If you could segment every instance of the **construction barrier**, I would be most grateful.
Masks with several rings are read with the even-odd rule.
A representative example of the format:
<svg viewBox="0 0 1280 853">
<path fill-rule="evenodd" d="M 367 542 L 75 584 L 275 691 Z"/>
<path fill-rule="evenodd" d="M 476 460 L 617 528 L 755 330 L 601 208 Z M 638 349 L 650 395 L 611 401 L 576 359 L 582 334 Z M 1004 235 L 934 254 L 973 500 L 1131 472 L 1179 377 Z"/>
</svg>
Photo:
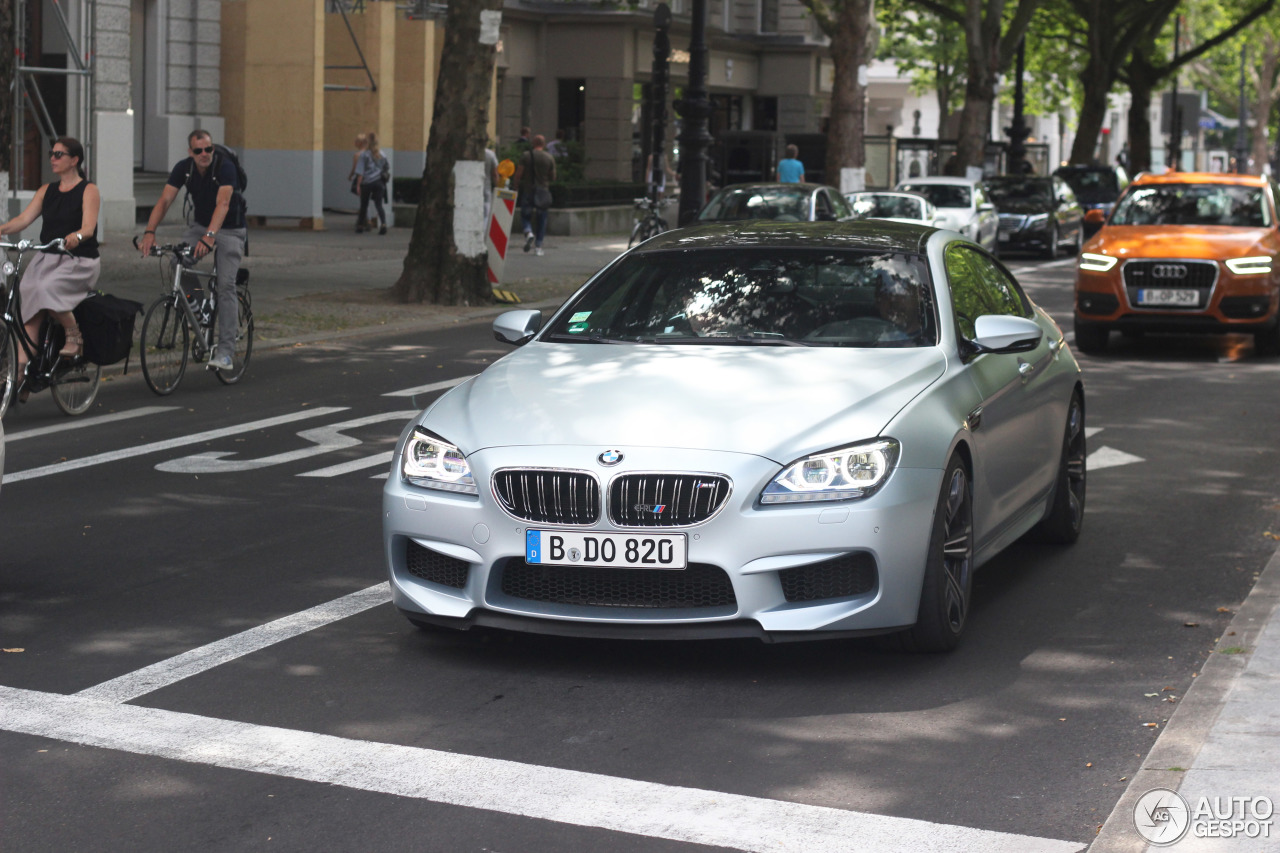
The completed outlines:
<svg viewBox="0 0 1280 853">
<path fill-rule="evenodd" d="M 494 289 L 495 296 L 501 302 L 519 302 L 519 298 L 507 291 L 498 290 L 506 258 L 517 192 L 506 189 L 494 189 L 493 194 L 490 219 L 488 226 L 486 239 L 488 251 L 488 281 Z"/>
</svg>

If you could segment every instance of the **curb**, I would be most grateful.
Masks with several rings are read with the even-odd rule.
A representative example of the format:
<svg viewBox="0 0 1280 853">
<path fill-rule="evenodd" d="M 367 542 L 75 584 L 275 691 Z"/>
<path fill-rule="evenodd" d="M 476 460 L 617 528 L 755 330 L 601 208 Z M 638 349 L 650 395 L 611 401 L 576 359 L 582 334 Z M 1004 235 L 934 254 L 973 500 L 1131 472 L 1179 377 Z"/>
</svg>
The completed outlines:
<svg viewBox="0 0 1280 853">
<path fill-rule="evenodd" d="M 1150 845 L 1136 833 L 1132 820 L 1134 807 L 1140 797 L 1152 788 L 1163 787 L 1178 791 L 1215 724 L 1236 681 L 1246 668 L 1259 636 L 1280 604 L 1280 550 L 1279 546 L 1265 566 L 1258 579 L 1180 702 L 1146 757 L 1088 849 L 1088 853 L 1145 853 Z M 1246 654 L 1218 654 L 1221 649 L 1234 646 L 1246 648 Z"/>
</svg>

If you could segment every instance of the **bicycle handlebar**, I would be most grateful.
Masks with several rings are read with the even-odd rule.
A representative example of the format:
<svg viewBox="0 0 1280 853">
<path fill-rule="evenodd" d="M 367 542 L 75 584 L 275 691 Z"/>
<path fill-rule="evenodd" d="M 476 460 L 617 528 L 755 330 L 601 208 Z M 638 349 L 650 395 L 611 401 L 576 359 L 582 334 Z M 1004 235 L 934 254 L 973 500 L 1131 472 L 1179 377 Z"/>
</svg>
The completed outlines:
<svg viewBox="0 0 1280 853">
<path fill-rule="evenodd" d="M 13 249 L 21 252 L 34 251 L 42 251 L 47 249 L 54 248 L 64 252 L 66 251 L 65 238 L 55 238 L 54 240 L 42 245 L 26 239 L 20 240 L 16 243 L 0 242 L 0 249 Z"/>
<path fill-rule="evenodd" d="M 149 257 L 156 257 L 161 256 L 172 253 L 172 254 L 189 256 L 191 252 L 191 246 L 184 242 L 173 244 L 153 245 Z M 133 236 L 133 244 L 135 248 L 140 250 L 138 236 Z"/>
</svg>

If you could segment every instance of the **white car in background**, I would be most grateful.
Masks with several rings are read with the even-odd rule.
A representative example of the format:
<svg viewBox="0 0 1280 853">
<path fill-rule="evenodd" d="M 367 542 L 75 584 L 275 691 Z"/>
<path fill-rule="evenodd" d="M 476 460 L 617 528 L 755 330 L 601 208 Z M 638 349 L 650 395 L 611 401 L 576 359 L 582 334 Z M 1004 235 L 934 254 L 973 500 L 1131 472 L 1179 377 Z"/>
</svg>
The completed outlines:
<svg viewBox="0 0 1280 853">
<path fill-rule="evenodd" d="M 847 194 L 846 198 L 852 206 L 857 219 L 879 219 L 909 224 L 943 227 L 944 220 L 930 201 L 922 196 L 913 193 L 897 192 L 856 192 Z"/>
<path fill-rule="evenodd" d="M 932 176 L 908 179 L 899 183 L 895 190 L 925 196 L 937 209 L 937 226 L 958 232 L 992 252 L 997 253 L 999 221 L 998 213 L 981 181 L 955 177 Z"/>
</svg>

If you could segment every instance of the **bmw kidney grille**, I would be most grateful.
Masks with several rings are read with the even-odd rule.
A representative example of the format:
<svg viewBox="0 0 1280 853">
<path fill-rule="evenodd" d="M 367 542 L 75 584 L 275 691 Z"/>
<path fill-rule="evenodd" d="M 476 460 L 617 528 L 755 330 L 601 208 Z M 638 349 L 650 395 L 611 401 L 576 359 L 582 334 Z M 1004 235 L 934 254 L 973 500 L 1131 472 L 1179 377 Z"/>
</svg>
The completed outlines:
<svg viewBox="0 0 1280 853">
<path fill-rule="evenodd" d="M 609 491 L 609 517 L 614 524 L 626 527 L 672 527 L 692 525 L 707 520 L 719 510 L 729 496 L 730 484 L 728 478 L 718 475 L 700 474 L 636 473 L 621 475 L 612 481 Z"/>
</svg>

